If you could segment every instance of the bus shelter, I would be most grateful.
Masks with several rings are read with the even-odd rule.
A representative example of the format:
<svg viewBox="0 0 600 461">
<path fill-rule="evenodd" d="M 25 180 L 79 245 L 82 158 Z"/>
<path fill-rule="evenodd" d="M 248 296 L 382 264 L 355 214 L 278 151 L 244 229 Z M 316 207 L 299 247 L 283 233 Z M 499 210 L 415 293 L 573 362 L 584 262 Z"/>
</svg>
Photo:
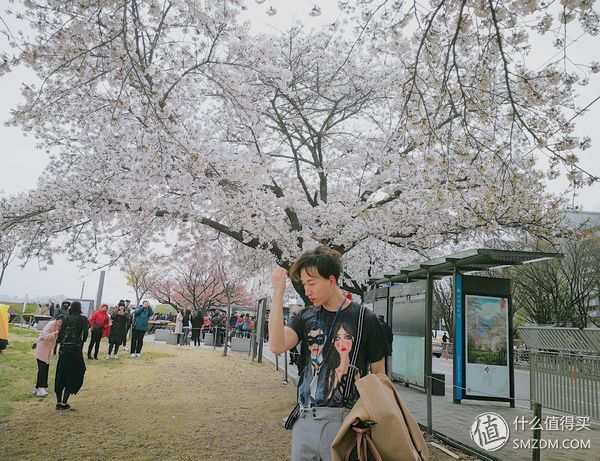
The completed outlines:
<svg viewBox="0 0 600 461">
<path fill-rule="evenodd" d="M 431 434 L 432 356 L 433 288 L 434 280 L 453 276 L 453 309 L 454 313 L 453 336 L 454 341 L 453 368 L 453 403 L 459 403 L 464 399 L 505 401 L 514 407 L 514 376 L 512 352 L 512 301 L 510 279 L 474 276 L 470 274 L 562 257 L 559 253 L 551 253 L 505 250 L 483 248 L 467 250 L 446 256 L 405 266 L 369 280 L 373 288 L 365 293 L 365 303 L 379 315 L 383 315 L 394 335 L 392 355 L 392 377 L 424 388 L 427 395 L 427 414 L 428 430 Z"/>
</svg>

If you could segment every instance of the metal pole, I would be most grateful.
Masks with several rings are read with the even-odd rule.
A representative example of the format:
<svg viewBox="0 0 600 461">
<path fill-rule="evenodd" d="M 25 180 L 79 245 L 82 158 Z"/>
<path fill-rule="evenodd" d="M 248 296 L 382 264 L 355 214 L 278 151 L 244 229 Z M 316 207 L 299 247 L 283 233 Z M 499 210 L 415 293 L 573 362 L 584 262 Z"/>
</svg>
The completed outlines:
<svg viewBox="0 0 600 461">
<path fill-rule="evenodd" d="M 95 306 L 98 310 L 101 304 L 104 283 L 105 277 L 105 271 L 101 271 L 97 295 L 96 298 L 96 304 Z"/>
<path fill-rule="evenodd" d="M 534 402 L 534 421 L 537 423 L 533 431 L 534 447 L 532 453 L 532 461 L 540 461 L 541 457 L 540 445 L 541 433 L 542 404 L 538 402 Z"/>
<path fill-rule="evenodd" d="M 83 296 L 85 284 L 85 280 L 82 282 L 82 286 L 80 295 L 80 299 L 83 299 Z"/>
<path fill-rule="evenodd" d="M 280 369 L 279 368 L 279 354 L 276 354 L 275 356 L 275 360 L 276 370 Z"/>
<path fill-rule="evenodd" d="M 530 404 L 530 410 L 533 410 L 535 405 L 534 401 L 531 399 L 537 398 L 535 393 L 534 390 L 536 386 L 536 382 L 537 373 L 534 372 L 532 362 L 532 355 L 530 350 L 529 361 L 529 374 L 530 380 L 529 378 Z"/>
<path fill-rule="evenodd" d="M 288 351 L 285 351 L 284 356 L 284 383 L 287 384 L 288 384 Z"/>
<path fill-rule="evenodd" d="M 229 289 L 227 292 L 227 315 L 225 331 L 224 348 L 223 356 L 227 356 L 228 345 L 229 339 L 230 317 L 231 317 L 231 295 Z"/>
<path fill-rule="evenodd" d="M 427 433 L 431 435 L 432 433 L 432 387 L 431 383 L 432 367 L 432 327 L 433 283 L 433 279 L 430 273 L 428 271 L 427 278 L 426 303 L 426 323 L 425 327 L 426 331 L 425 348 L 425 378 L 427 398 Z"/>
<path fill-rule="evenodd" d="M 257 362 L 262 364 L 263 350 L 263 339 L 265 336 L 265 330 L 264 328 L 266 315 L 267 305 L 267 298 L 262 298 L 264 299 L 259 300 L 257 308 L 257 316 L 255 330 L 260 331 L 260 335 L 258 337 L 258 353 Z"/>
<path fill-rule="evenodd" d="M 22 310 L 22 314 L 20 317 L 20 326 L 23 326 L 24 315 L 26 312 L 26 308 L 28 299 L 28 295 L 26 293 L 24 300 Z"/>
<path fill-rule="evenodd" d="M 258 338 L 258 352 L 257 361 L 258 363 L 262 363 L 263 351 L 263 341 L 262 337 L 260 338 Z"/>
</svg>

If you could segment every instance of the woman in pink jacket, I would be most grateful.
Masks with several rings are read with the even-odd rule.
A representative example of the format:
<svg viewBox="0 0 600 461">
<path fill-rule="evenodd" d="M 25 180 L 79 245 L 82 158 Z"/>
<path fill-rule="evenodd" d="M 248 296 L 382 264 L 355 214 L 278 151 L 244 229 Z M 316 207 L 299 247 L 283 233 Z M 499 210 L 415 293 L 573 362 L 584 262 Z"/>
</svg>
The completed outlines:
<svg viewBox="0 0 600 461">
<path fill-rule="evenodd" d="M 45 326 L 36 342 L 35 355 L 37 361 L 38 369 L 35 395 L 39 397 L 45 397 L 47 396 L 49 364 L 53 355 L 53 351 L 63 318 L 60 314 L 57 318 L 51 321 Z"/>
</svg>

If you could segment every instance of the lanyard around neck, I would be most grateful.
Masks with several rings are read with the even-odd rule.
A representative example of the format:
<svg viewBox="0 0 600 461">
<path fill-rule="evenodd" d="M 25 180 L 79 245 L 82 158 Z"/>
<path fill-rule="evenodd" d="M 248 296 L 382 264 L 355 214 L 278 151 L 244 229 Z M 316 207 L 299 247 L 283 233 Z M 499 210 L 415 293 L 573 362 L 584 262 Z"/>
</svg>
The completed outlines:
<svg viewBox="0 0 600 461">
<path fill-rule="evenodd" d="M 341 305 L 340 305 L 336 311 L 333 321 L 329 327 L 329 329 L 326 336 L 326 341 L 329 341 L 334 326 L 337 319 L 338 315 L 342 310 L 346 301 L 346 299 L 344 299 L 344 300 Z M 322 305 L 321 307 L 321 311 L 320 312 L 324 309 Z"/>
</svg>

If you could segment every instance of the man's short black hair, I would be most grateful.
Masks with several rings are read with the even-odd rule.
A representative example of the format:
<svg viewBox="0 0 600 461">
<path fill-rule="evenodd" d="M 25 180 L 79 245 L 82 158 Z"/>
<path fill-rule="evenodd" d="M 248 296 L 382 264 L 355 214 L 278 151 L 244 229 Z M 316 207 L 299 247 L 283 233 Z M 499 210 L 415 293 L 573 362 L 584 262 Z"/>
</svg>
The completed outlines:
<svg viewBox="0 0 600 461">
<path fill-rule="evenodd" d="M 66 308 L 68 309 L 71 304 L 70 302 L 65 300 L 65 301 L 62 302 L 61 307 Z"/>
<path fill-rule="evenodd" d="M 294 282 L 301 283 L 301 273 L 304 268 L 310 275 L 316 275 L 311 271 L 315 270 L 321 277 L 328 278 L 333 275 L 337 283 L 342 271 L 342 264 L 341 253 L 326 246 L 321 245 L 314 249 L 303 253 L 293 264 L 289 271 L 290 277 Z"/>
</svg>

